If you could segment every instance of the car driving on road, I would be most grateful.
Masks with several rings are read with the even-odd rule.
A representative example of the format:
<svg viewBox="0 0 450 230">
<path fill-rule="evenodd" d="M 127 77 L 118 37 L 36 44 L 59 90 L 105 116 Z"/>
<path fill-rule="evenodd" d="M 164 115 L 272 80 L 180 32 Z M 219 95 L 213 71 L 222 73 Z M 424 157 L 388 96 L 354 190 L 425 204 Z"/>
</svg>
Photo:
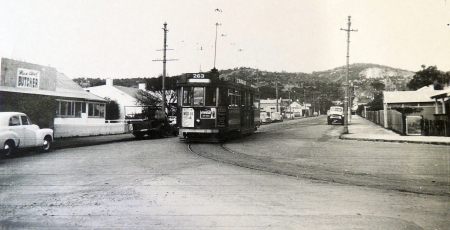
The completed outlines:
<svg viewBox="0 0 450 230">
<path fill-rule="evenodd" d="M 0 140 L 3 145 L 1 151 L 4 155 L 10 155 L 14 150 L 19 148 L 40 147 L 42 151 L 46 151 L 50 150 L 51 142 L 53 142 L 53 130 L 48 128 L 40 129 L 38 125 L 33 124 L 26 114 L 19 112 L 0 112 Z"/>
<path fill-rule="evenodd" d="M 334 122 L 336 121 L 342 124 L 343 126 L 344 122 L 344 115 L 343 111 L 344 111 L 343 107 L 337 106 L 331 106 L 329 112 L 328 110 L 327 119 L 328 125 L 330 125 Z"/>
</svg>

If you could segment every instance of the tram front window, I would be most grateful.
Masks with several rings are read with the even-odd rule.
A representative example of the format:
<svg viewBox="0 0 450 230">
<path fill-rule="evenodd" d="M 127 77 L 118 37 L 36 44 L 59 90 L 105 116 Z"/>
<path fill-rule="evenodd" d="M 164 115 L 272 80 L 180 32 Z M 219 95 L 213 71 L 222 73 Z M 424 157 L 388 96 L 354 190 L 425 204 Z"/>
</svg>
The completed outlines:
<svg viewBox="0 0 450 230">
<path fill-rule="evenodd" d="M 190 106 L 191 104 L 192 91 L 191 87 L 187 87 L 183 88 L 183 105 L 185 105 Z"/>
<path fill-rule="evenodd" d="M 206 87 L 205 94 L 205 105 L 208 106 L 216 106 L 216 88 L 212 87 Z"/>
<path fill-rule="evenodd" d="M 194 87 L 193 95 L 194 99 L 194 106 L 203 106 L 204 104 L 204 87 Z"/>
</svg>

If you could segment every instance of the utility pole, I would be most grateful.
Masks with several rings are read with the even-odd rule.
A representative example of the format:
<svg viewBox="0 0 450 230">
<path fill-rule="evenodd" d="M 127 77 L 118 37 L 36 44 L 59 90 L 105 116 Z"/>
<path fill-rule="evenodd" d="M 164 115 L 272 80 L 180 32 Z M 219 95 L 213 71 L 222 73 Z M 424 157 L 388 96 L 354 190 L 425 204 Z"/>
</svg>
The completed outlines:
<svg viewBox="0 0 450 230">
<path fill-rule="evenodd" d="M 167 23 L 164 23 L 164 28 L 162 28 L 164 31 L 164 46 L 162 52 L 163 50 L 163 60 L 152 60 L 155 61 L 162 61 L 163 63 L 163 67 L 162 86 L 162 105 L 161 109 L 164 114 L 165 114 L 166 97 L 165 88 L 166 69 L 166 62 L 169 61 L 174 61 L 177 59 L 173 59 L 167 60 L 166 57 L 166 51 L 169 50 L 173 50 L 171 49 L 167 49 L 167 31 L 168 33 L 167 27 Z M 162 50 L 158 50 L 156 51 L 160 51 Z"/>
<path fill-rule="evenodd" d="M 280 111 L 279 110 L 278 99 L 278 79 L 276 76 L 276 112 Z"/>
<path fill-rule="evenodd" d="M 349 133 L 348 128 L 348 116 L 349 90 L 349 64 L 349 50 L 350 36 L 350 32 L 357 32 L 357 30 L 352 30 L 350 29 L 351 25 L 351 16 L 348 16 L 348 29 L 342 29 L 341 27 L 341 30 L 347 31 L 347 69 L 346 67 L 347 75 L 346 73 L 344 84 L 345 88 L 344 107 L 344 133 L 347 134 Z"/>
</svg>

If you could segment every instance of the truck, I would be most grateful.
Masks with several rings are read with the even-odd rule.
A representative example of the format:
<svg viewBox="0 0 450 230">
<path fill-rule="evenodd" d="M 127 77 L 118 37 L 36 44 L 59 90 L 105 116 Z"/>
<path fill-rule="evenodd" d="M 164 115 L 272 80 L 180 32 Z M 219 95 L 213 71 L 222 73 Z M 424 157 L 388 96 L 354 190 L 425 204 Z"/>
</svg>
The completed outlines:
<svg viewBox="0 0 450 230">
<path fill-rule="evenodd" d="M 132 132 L 136 139 L 142 139 L 146 134 L 150 137 L 157 137 L 161 138 L 169 135 L 178 136 L 178 129 L 175 123 L 170 122 L 166 115 L 161 109 L 161 107 L 155 106 L 148 106 L 142 108 L 141 113 L 137 113 L 127 117 L 128 122 L 132 127 Z"/>
</svg>

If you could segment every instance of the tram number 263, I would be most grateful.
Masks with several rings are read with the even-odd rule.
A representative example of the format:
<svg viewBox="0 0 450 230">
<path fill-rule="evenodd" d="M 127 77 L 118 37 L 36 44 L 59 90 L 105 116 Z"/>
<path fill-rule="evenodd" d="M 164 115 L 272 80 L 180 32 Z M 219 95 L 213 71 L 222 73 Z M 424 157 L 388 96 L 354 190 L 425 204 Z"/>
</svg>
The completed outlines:
<svg viewBox="0 0 450 230">
<path fill-rule="evenodd" d="M 199 74 L 193 74 L 193 78 L 200 79 L 206 78 L 205 77 L 205 75 L 201 73 L 197 73 Z"/>
</svg>

